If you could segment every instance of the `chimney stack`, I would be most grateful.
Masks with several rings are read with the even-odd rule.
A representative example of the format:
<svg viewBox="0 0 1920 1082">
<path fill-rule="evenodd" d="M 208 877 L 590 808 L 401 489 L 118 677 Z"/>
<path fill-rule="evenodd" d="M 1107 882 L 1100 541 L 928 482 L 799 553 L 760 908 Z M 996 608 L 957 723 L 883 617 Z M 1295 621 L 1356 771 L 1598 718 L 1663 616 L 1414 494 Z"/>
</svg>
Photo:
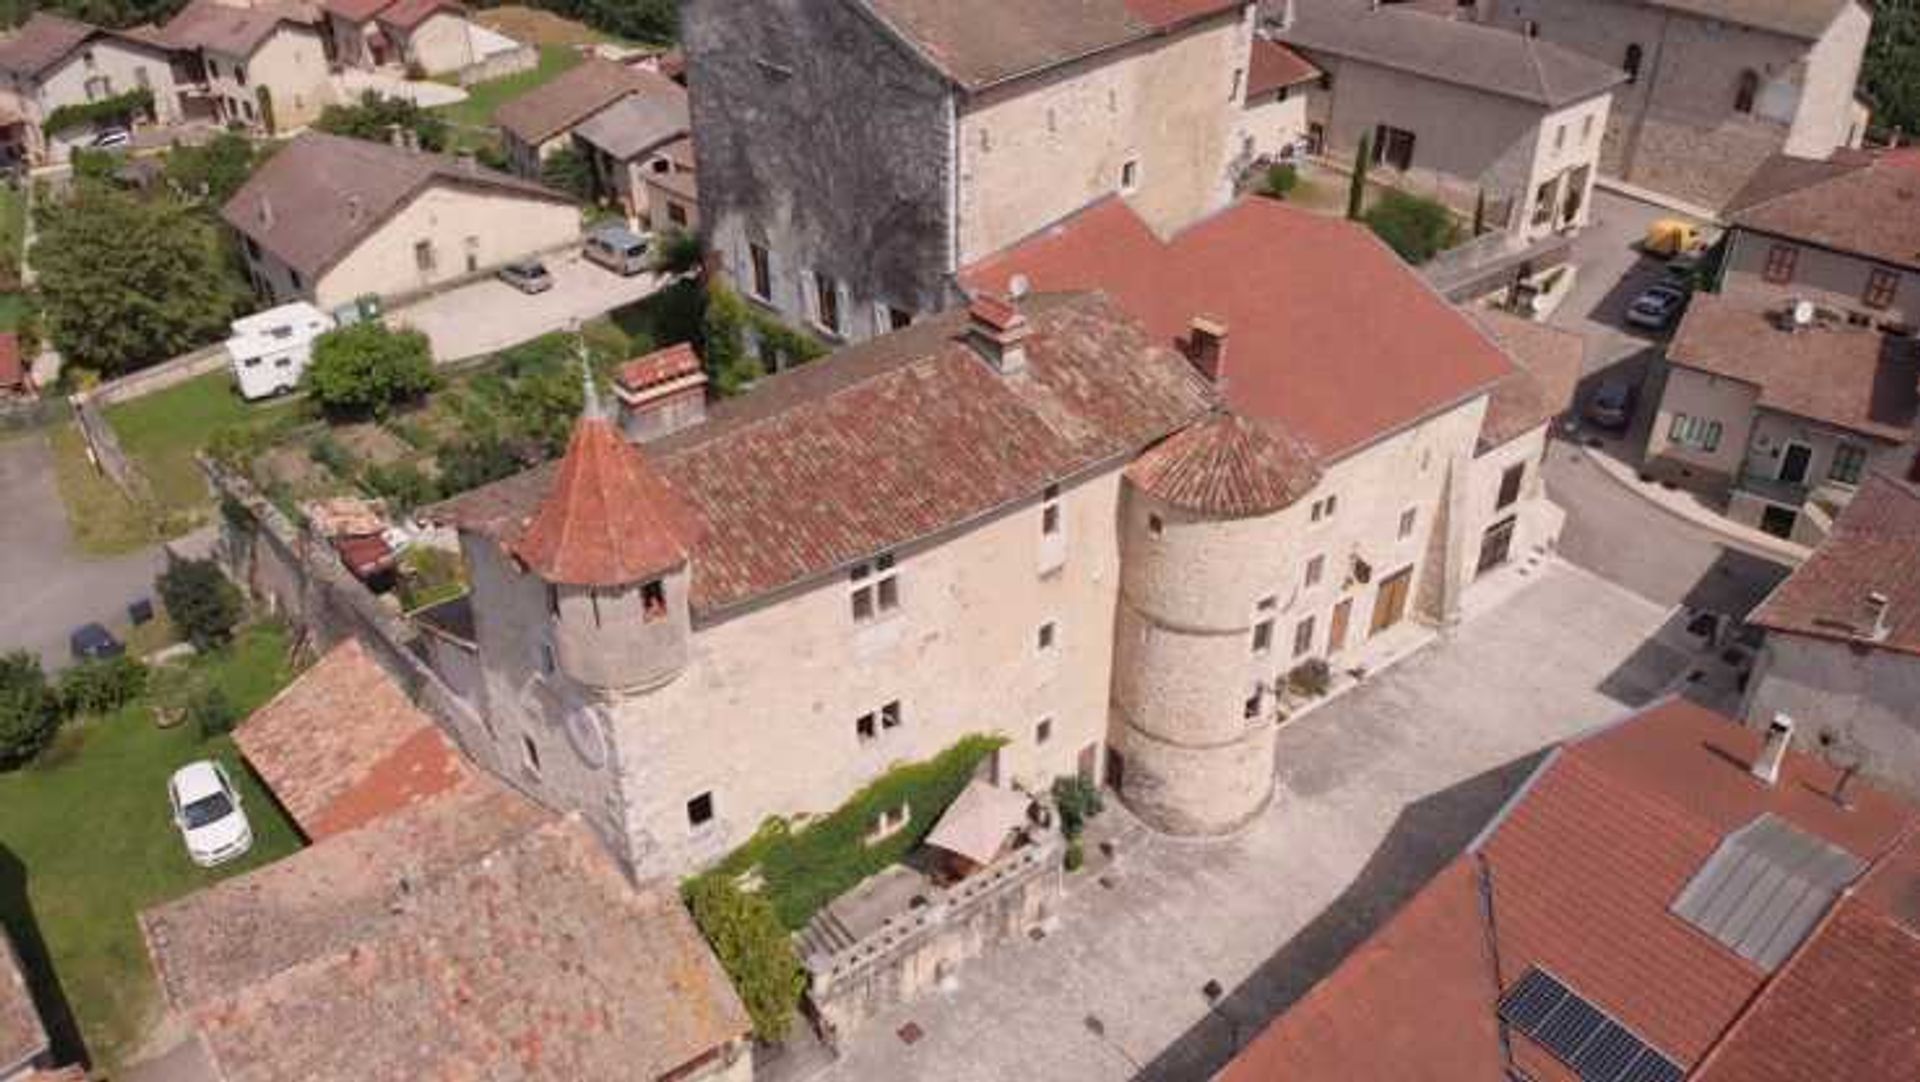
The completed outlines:
<svg viewBox="0 0 1920 1082">
<path fill-rule="evenodd" d="M 1884 593 L 1877 591 L 1870 591 L 1865 598 L 1865 606 L 1868 624 L 1867 638 L 1875 643 L 1884 641 L 1890 633 L 1889 620 L 1890 601 Z"/>
<path fill-rule="evenodd" d="M 1222 320 L 1206 315 L 1198 315 L 1192 320 L 1186 353 L 1191 363 L 1209 382 L 1217 386 L 1224 384 L 1226 377 L 1227 324 Z"/>
<path fill-rule="evenodd" d="M 1025 316 L 1015 304 L 1003 298 L 989 294 L 982 294 L 973 299 L 969 307 L 969 337 L 974 347 L 995 371 L 1003 375 L 1009 375 L 1025 370 L 1027 357 L 1026 341 L 1030 334 L 1030 326 Z"/>
<path fill-rule="evenodd" d="M 1783 713 L 1776 713 L 1767 730 L 1765 742 L 1750 771 L 1753 776 L 1770 787 L 1777 783 L 1781 767 L 1795 727 L 1792 718 Z"/>
<path fill-rule="evenodd" d="M 259 200 L 259 219 L 261 227 L 269 230 L 273 228 L 275 222 L 273 210 L 270 198 L 263 193 Z"/>
</svg>

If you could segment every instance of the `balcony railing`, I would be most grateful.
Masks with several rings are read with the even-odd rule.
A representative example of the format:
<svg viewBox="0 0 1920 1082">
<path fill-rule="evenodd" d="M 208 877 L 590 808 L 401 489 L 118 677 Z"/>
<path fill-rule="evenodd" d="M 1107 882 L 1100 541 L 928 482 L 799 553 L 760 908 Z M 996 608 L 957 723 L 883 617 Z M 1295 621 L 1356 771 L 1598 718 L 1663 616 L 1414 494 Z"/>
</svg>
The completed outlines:
<svg viewBox="0 0 1920 1082">
<path fill-rule="evenodd" d="M 1737 487 L 1774 503 L 1797 508 L 1804 504 L 1811 489 L 1805 484 L 1797 484 L 1758 474 L 1748 469 L 1743 469 L 1739 477 Z"/>
</svg>

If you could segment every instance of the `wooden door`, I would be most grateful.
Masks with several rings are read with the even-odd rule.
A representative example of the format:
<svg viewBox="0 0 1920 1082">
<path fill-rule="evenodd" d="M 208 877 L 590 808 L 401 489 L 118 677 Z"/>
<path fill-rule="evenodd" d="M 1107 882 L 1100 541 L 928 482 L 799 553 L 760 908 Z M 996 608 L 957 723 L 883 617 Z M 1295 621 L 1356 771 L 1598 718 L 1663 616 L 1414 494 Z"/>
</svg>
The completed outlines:
<svg viewBox="0 0 1920 1082">
<path fill-rule="evenodd" d="M 1370 634 L 1377 634 L 1399 623 L 1404 616 L 1409 593 L 1412 568 L 1408 567 L 1397 572 L 1381 582 L 1377 592 Z"/>
<path fill-rule="evenodd" d="M 1336 654 L 1344 649 L 1351 617 L 1352 598 L 1345 598 L 1333 610 L 1330 622 L 1327 650 L 1328 655 Z"/>
</svg>

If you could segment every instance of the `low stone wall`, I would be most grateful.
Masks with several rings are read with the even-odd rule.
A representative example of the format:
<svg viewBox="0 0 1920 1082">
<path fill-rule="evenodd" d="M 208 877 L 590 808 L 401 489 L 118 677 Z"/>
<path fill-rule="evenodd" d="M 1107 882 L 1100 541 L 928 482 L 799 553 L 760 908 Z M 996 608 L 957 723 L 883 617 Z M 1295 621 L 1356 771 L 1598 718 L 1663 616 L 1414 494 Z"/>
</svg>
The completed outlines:
<svg viewBox="0 0 1920 1082">
<path fill-rule="evenodd" d="M 85 394 L 86 399 L 96 405 L 103 407 L 152 394 L 205 374 L 226 368 L 230 362 L 223 343 L 216 343 L 102 384 Z"/>
<path fill-rule="evenodd" d="M 531 70 L 539 64 L 540 56 L 538 48 L 529 44 L 523 44 L 517 48 L 493 54 L 478 62 L 461 69 L 455 73 L 455 80 L 463 87 Z"/>
<path fill-rule="evenodd" d="M 920 996 L 930 988 L 955 977 L 959 966 L 995 945 L 1021 937 L 1056 915 L 1063 892 L 1062 860 L 1064 845 L 1058 835 L 1048 835 L 1037 843 L 1018 850 L 950 888 L 930 891 L 927 905 L 902 911 L 875 933 L 834 954 L 804 960 L 812 978 L 807 997 L 829 1045 L 877 1015 Z"/>
</svg>

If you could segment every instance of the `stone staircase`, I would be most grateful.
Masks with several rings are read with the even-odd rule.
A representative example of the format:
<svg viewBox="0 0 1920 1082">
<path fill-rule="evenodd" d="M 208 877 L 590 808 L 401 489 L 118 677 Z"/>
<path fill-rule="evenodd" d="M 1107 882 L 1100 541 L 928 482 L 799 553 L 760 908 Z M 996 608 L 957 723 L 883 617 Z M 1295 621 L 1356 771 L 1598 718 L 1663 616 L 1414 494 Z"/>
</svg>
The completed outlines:
<svg viewBox="0 0 1920 1082">
<path fill-rule="evenodd" d="M 847 949 L 856 943 L 857 939 L 828 906 L 815 914 L 796 936 L 799 955 L 803 959 L 815 957 L 830 957 Z"/>
</svg>

